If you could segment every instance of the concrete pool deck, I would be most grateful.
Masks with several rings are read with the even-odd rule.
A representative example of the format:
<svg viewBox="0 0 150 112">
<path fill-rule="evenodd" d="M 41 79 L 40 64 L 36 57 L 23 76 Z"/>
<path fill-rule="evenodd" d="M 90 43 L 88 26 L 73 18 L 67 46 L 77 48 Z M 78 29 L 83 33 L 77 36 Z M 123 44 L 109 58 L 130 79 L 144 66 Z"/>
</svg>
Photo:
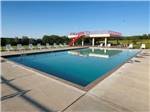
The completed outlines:
<svg viewBox="0 0 150 112">
<path fill-rule="evenodd" d="M 118 111 L 123 112 L 121 111 L 132 112 L 137 111 L 142 112 L 146 112 L 150 111 L 149 108 L 149 78 L 150 50 L 143 50 L 140 54 L 129 61 L 122 66 L 91 89 L 88 91 L 84 91 L 67 84 L 46 76 L 42 75 L 35 71 L 29 70 L 19 65 L 13 63 L 9 61 L 1 61 L 2 77 L 1 85 L 2 93 L 1 103 L 2 107 L 2 111 L 33 111 L 31 112 L 40 111 L 64 111 L 68 112 L 73 111 L 79 112 L 84 111 L 94 111 L 107 112 L 114 111 L 114 112 Z"/>
<path fill-rule="evenodd" d="M 80 46 L 78 47 L 68 47 L 56 48 L 42 49 L 26 50 L 22 50 L 14 51 L 7 51 L 1 52 L 1 56 L 5 56 L 14 55 L 25 54 L 29 54 L 32 53 L 30 54 L 35 53 L 39 53 L 44 52 L 55 51 L 68 50 L 82 48 L 87 48 L 87 46 L 82 47 Z"/>
</svg>

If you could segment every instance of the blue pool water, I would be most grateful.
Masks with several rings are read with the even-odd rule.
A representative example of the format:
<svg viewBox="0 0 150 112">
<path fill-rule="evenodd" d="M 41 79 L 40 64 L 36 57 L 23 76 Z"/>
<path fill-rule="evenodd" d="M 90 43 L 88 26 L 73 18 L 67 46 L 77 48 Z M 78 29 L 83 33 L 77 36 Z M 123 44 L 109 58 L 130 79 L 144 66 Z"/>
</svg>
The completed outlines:
<svg viewBox="0 0 150 112">
<path fill-rule="evenodd" d="M 78 50 L 68 51 L 57 52 L 53 52 L 37 54 L 34 54 L 22 56 L 8 57 L 8 59 L 16 62 L 36 69 L 47 73 L 63 79 L 79 85 L 84 87 L 91 83 L 91 82 L 104 75 L 116 67 L 125 62 L 130 58 L 134 56 L 138 51 L 136 50 L 105 50 L 87 49 Z M 91 56 L 88 54 L 92 54 Z"/>
</svg>

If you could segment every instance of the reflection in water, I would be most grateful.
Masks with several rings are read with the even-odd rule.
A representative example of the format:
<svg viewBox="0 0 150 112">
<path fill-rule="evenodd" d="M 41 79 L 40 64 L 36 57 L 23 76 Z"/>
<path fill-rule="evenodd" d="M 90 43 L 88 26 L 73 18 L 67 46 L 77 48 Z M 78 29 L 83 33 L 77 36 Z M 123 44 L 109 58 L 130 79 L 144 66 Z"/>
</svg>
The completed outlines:
<svg viewBox="0 0 150 112">
<path fill-rule="evenodd" d="M 94 48 L 92 48 L 92 52 L 94 52 Z"/>
<path fill-rule="evenodd" d="M 81 56 L 86 56 L 97 57 L 104 58 L 108 58 L 117 54 L 121 52 L 121 50 L 115 50 L 101 49 L 96 49 L 92 48 L 90 49 L 78 50 L 72 51 L 68 51 L 69 54 Z"/>
<path fill-rule="evenodd" d="M 106 53 L 106 51 L 108 50 L 104 49 L 104 53 Z"/>
</svg>

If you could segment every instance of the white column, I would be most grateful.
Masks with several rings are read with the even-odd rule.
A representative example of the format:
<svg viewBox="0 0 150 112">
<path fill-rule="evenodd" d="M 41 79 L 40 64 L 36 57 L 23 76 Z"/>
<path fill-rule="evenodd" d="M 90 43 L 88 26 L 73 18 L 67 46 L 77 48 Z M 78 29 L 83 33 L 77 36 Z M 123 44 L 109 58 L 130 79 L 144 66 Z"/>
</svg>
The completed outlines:
<svg viewBox="0 0 150 112">
<path fill-rule="evenodd" d="M 92 38 L 92 46 L 96 45 L 94 44 L 95 42 L 95 38 Z"/>
<path fill-rule="evenodd" d="M 84 39 L 82 37 L 82 46 L 84 46 Z"/>
<path fill-rule="evenodd" d="M 105 38 L 105 48 L 107 45 L 107 38 Z"/>
</svg>

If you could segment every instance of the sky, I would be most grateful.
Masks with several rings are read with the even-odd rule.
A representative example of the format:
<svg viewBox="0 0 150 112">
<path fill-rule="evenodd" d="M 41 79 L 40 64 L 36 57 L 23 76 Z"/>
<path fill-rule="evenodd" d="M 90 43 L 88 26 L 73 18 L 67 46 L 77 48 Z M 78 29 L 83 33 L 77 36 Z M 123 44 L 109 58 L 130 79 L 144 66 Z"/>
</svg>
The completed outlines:
<svg viewBox="0 0 150 112">
<path fill-rule="evenodd" d="M 107 1 L 108 2 L 101 1 L 75 2 L 69 2 L 59 1 L 55 2 L 49 1 L 42 2 L 42 1 L 1 1 L 1 11 L 2 37 L 7 37 L 24 36 L 22 35 L 29 36 L 35 38 L 40 38 L 44 35 L 50 35 L 54 34 L 61 35 L 67 35 L 71 32 L 90 31 L 94 31 L 109 30 L 121 32 L 124 35 L 141 35 L 150 32 L 149 24 L 149 16 L 150 12 L 149 11 L 150 4 L 148 1 L 143 2 L 139 2 L 135 1 L 134 2 L 128 1 L 124 2 L 118 1 L 117 2 Z"/>
</svg>

